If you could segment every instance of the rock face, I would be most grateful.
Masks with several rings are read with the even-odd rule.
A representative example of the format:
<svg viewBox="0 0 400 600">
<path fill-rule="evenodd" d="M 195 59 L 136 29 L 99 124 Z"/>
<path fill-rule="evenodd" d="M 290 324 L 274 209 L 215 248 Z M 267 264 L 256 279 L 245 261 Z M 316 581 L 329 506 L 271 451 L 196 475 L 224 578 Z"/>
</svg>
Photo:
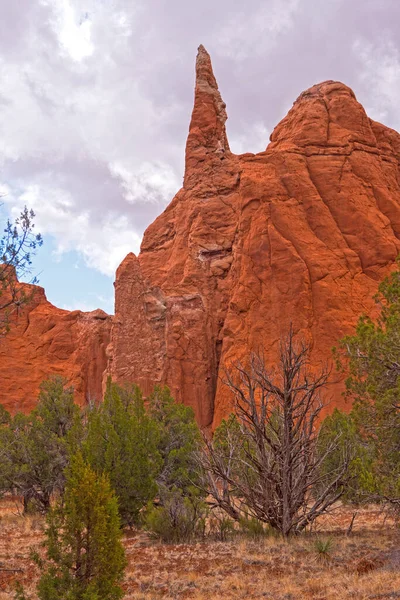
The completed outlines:
<svg viewBox="0 0 400 600">
<path fill-rule="evenodd" d="M 107 364 L 106 351 L 110 336 L 111 318 L 99 309 L 88 313 L 77 311 L 71 312 L 57 308 L 47 301 L 43 288 L 21 284 L 29 295 L 33 292 L 32 299 L 21 312 L 13 323 L 9 333 L 0 339 L 0 401 L 12 414 L 19 410 L 27 412 L 34 408 L 39 390 L 40 383 L 51 375 L 58 374 L 66 377 L 75 389 L 75 398 L 80 404 L 89 399 L 98 399 L 102 397 L 102 377 Z"/>
<path fill-rule="evenodd" d="M 168 384 L 177 399 L 192 406 L 202 427 L 216 425 L 229 412 L 231 399 L 222 381 L 224 371 L 236 359 L 245 360 L 250 351 L 263 349 L 272 366 L 276 361 L 281 337 L 293 322 L 294 331 L 311 342 L 313 365 L 331 360 L 331 349 L 344 334 L 351 332 L 361 312 L 374 313 L 373 294 L 400 252 L 400 136 L 396 132 L 369 119 L 352 91 L 340 82 L 326 81 L 302 93 L 291 110 L 275 129 L 265 152 L 235 156 L 230 150 L 225 129 L 226 111 L 213 73 L 209 55 L 201 45 L 197 56 L 195 98 L 186 149 L 186 164 L 183 188 L 145 233 L 139 258 L 130 253 L 118 268 L 115 285 L 116 300 L 110 340 L 111 318 L 100 311 L 89 313 L 62 311 L 48 303 L 41 287 L 11 333 L 0 341 L 1 380 L 0 397 L 7 407 L 29 409 L 41 380 L 51 373 L 65 374 L 76 388 L 80 400 L 101 395 L 102 382 L 109 373 L 118 382 L 138 382 L 147 394 L 155 383 Z M 340 406 L 342 385 L 339 381 L 331 387 L 331 397 Z"/>
<path fill-rule="evenodd" d="M 156 382 L 169 384 L 177 399 L 193 406 L 201 426 L 216 425 L 230 410 L 230 398 L 222 381 L 224 369 L 237 359 L 244 359 L 251 350 L 263 349 L 273 364 L 276 360 L 280 338 L 290 326 L 312 344 L 312 360 L 316 364 L 330 359 L 332 346 L 354 326 L 361 312 L 374 313 L 373 296 L 381 279 L 390 271 L 400 250 L 400 136 L 396 132 L 369 119 L 352 91 L 340 82 L 326 81 L 302 93 L 290 111 L 273 132 L 266 152 L 236 156 L 230 152 L 225 129 L 226 113 L 206 50 L 201 46 L 197 57 L 195 99 L 186 150 L 186 166 L 183 188 L 145 233 L 139 257 L 129 254 L 116 272 L 116 313 L 112 331 L 108 372 L 118 381 L 138 381 L 147 392 Z M 341 383 L 331 387 L 336 404 L 341 403 Z"/>
</svg>

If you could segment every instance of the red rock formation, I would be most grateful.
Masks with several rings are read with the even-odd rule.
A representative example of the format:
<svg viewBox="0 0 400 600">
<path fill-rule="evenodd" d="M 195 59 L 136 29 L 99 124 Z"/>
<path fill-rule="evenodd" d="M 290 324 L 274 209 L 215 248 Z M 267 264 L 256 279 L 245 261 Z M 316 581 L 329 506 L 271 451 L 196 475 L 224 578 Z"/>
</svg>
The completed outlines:
<svg viewBox="0 0 400 600">
<path fill-rule="evenodd" d="M 276 359 L 279 340 L 293 321 L 295 330 L 311 342 L 314 363 L 330 359 L 332 346 L 354 326 L 361 312 L 374 312 L 372 297 L 381 279 L 387 274 L 400 250 L 400 135 L 368 118 L 351 89 L 332 80 L 315 86 L 300 96 L 289 113 L 275 129 L 265 152 L 236 156 L 230 152 L 225 130 L 226 112 L 212 70 L 210 58 L 202 46 L 197 57 L 195 99 L 187 144 L 184 185 L 162 215 L 146 230 L 138 259 L 131 253 L 119 267 L 116 279 L 116 314 L 112 334 L 109 371 L 117 381 L 137 381 L 148 391 L 156 382 L 167 383 L 178 399 L 194 407 L 201 426 L 218 423 L 230 408 L 230 399 L 221 380 L 224 369 L 235 359 L 245 359 L 250 350 L 264 349 L 272 364 Z M 340 385 L 331 391 L 337 403 L 341 402 Z"/>
<path fill-rule="evenodd" d="M 102 378 L 107 362 L 105 350 L 109 342 L 111 322 L 111 318 L 101 310 L 84 313 L 78 310 L 71 312 L 54 307 L 46 298 L 42 287 L 20 284 L 26 287 L 28 296 L 33 291 L 32 301 L 28 303 L 12 324 L 9 333 L 0 339 L 0 402 L 13 413 L 19 410 L 27 412 L 35 406 L 40 384 L 45 379 L 54 374 L 63 375 L 74 387 L 76 400 L 81 403 L 88 399 L 98 399 L 102 397 Z"/>
<path fill-rule="evenodd" d="M 79 399 L 101 395 L 101 382 L 109 372 L 117 382 L 138 382 L 147 394 L 155 383 L 168 383 L 177 399 L 193 406 L 201 426 L 215 425 L 229 412 L 231 399 L 222 381 L 224 369 L 237 359 L 245 360 L 251 350 L 263 349 L 272 366 L 276 360 L 280 339 L 293 321 L 294 330 L 311 342 L 313 364 L 331 359 L 331 347 L 353 328 L 361 312 L 373 313 L 375 307 L 372 298 L 381 279 L 390 271 L 400 250 L 400 135 L 369 119 L 349 88 L 338 82 L 326 81 L 303 93 L 271 135 L 271 142 L 264 152 L 237 156 L 230 152 L 225 129 L 226 113 L 206 50 L 201 46 L 197 57 L 195 99 L 186 150 L 186 164 L 183 188 L 145 233 L 139 258 L 130 253 L 118 268 L 115 285 L 116 307 L 109 344 L 110 318 L 100 311 L 88 313 L 62 311 L 48 303 L 41 288 L 10 334 L 0 341 L 1 380 L 0 397 L 7 407 L 29 409 L 42 379 L 55 372 L 66 375 L 77 389 Z M 340 383 L 331 392 L 337 404 L 342 403 Z"/>
<path fill-rule="evenodd" d="M 157 382 L 168 383 L 178 399 L 194 407 L 199 422 L 203 425 L 212 422 L 214 411 L 213 401 L 215 394 L 222 339 L 220 333 L 225 320 L 232 284 L 229 275 L 232 262 L 232 250 L 238 225 L 240 166 L 239 159 L 230 152 L 225 131 L 226 112 L 212 71 L 210 59 L 204 48 L 200 47 L 197 60 L 195 102 L 186 149 L 186 165 L 184 186 L 163 214 L 147 230 L 142 244 L 139 262 L 131 253 L 118 269 L 115 284 L 116 299 L 115 322 L 112 335 L 112 361 L 110 372 L 114 379 L 137 381 L 147 391 Z"/>
</svg>

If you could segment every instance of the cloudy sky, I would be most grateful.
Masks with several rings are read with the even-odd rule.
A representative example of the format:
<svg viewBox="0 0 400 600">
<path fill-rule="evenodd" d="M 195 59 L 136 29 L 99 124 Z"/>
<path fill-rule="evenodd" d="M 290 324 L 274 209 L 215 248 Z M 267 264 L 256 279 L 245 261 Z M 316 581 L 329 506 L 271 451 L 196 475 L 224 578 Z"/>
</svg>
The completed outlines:
<svg viewBox="0 0 400 600">
<path fill-rule="evenodd" d="M 194 64 L 197 47 L 202 42 L 211 54 L 215 72 L 228 112 L 228 135 L 233 152 L 260 151 L 266 148 L 270 132 L 303 90 L 325 79 L 338 79 L 351 86 L 371 117 L 400 130 L 400 0 L 389 0 L 149 0 L 0 0 L 0 193 L 4 194 L 0 218 L 3 222 L 7 214 L 16 215 L 25 204 L 36 210 L 36 228 L 43 233 L 45 243 L 35 260 L 35 269 L 50 301 L 63 308 L 90 310 L 97 307 L 113 312 L 113 283 L 115 269 L 128 251 L 138 252 L 144 228 L 162 211 L 182 184 L 185 141 L 193 102 Z"/>
</svg>

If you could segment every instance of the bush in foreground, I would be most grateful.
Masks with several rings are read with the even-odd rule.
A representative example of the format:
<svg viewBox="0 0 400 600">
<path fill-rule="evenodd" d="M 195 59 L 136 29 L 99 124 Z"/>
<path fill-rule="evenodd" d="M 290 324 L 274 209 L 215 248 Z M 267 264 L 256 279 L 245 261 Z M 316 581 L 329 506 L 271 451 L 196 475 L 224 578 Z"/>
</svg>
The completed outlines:
<svg viewBox="0 0 400 600">
<path fill-rule="evenodd" d="M 106 477 L 97 475 L 84 461 L 81 454 L 77 454 L 72 460 L 67 472 L 65 492 L 62 500 L 48 513 L 45 545 L 46 551 L 46 558 L 43 562 L 38 555 L 36 559 L 42 572 L 38 587 L 39 600 L 119 600 L 124 595 L 120 584 L 126 563 L 124 551 L 121 541 L 121 531 L 116 497 Z"/>
</svg>

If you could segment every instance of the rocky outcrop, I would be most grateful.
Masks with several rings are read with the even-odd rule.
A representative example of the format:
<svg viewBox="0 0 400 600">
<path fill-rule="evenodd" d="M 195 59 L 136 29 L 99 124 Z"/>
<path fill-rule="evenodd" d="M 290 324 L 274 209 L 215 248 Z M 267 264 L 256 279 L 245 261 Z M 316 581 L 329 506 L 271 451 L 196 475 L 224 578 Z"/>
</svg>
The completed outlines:
<svg viewBox="0 0 400 600">
<path fill-rule="evenodd" d="M 195 100 L 186 149 L 186 167 L 183 187 L 163 214 L 147 229 L 142 244 L 139 259 L 129 254 L 118 270 L 115 284 L 116 300 L 115 322 L 112 334 L 113 356 L 110 372 L 114 379 L 137 381 L 147 390 L 155 383 L 168 383 L 178 399 L 192 406 L 200 423 L 204 425 L 212 422 L 222 343 L 221 334 L 228 308 L 232 286 L 230 274 L 233 258 L 233 248 L 238 228 L 239 185 L 241 168 L 239 158 L 230 152 L 225 130 L 226 111 L 213 74 L 209 55 L 201 45 L 197 58 Z"/>
<path fill-rule="evenodd" d="M 396 132 L 369 119 L 353 92 L 340 82 L 326 81 L 301 94 L 288 114 L 275 129 L 264 153 L 235 155 L 230 151 L 225 128 L 226 112 L 213 72 L 209 55 L 201 45 L 197 56 L 194 106 L 186 148 L 184 185 L 167 208 L 145 232 L 139 257 L 130 253 L 118 268 L 115 285 L 116 301 L 110 341 L 111 318 L 100 311 L 89 313 L 62 311 L 48 303 L 41 287 L 8 336 L 0 341 L 1 380 L 0 387 L 1 400 L 9 407 L 29 409 L 42 379 L 53 373 L 62 373 L 75 385 L 79 400 L 100 396 L 102 384 L 109 373 L 117 382 L 138 382 L 147 394 L 156 383 L 168 384 L 177 399 L 192 406 L 202 427 L 215 425 L 230 411 L 231 399 L 223 383 L 224 371 L 237 359 L 245 360 L 250 351 L 262 349 L 271 365 L 276 364 L 280 340 L 292 322 L 294 331 L 311 342 L 313 365 L 331 360 L 331 349 L 344 334 L 351 332 L 361 312 L 373 314 L 376 307 L 372 298 L 381 280 L 392 269 L 400 248 L 400 136 Z M 342 382 L 336 381 L 329 391 L 336 405 L 342 404 Z"/>
<path fill-rule="evenodd" d="M 277 359 L 279 341 L 292 321 L 295 331 L 311 342 L 313 363 L 330 361 L 331 349 L 343 335 L 351 331 L 361 312 L 373 313 L 375 307 L 372 298 L 381 279 L 390 271 L 400 250 L 400 135 L 368 118 L 352 91 L 341 83 L 328 81 L 315 86 L 300 95 L 290 112 L 273 131 L 270 144 L 263 153 L 235 156 L 229 149 L 225 128 L 226 113 L 206 50 L 200 46 L 197 59 L 194 107 L 187 141 L 184 185 L 165 211 L 145 232 L 139 257 L 130 254 L 116 271 L 116 314 L 112 332 L 112 347 L 109 371 L 117 381 L 139 381 L 147 391 L 156 382 L 167 383 L 179 400 L 193 406 L 202 427 L 217 423 L 230 410 L 230 398 L 222 381 L 224 369 L 237 359 L 245 359 L 250 350 L 263 349 L 272 365 Z M 342 403 L 340 382 L 331 387 L 336 404 Z"/>
<path fill-rule="evenodd" d="M 27 412 L 35 406 L 40 383 L 51 375 L 58 374 L 64 376 L 75 389 L 75 397 L 79 404 L 91 399 L 98 400 L 102 398 L 102 377 L 107 364 L 106 351 L 110 336 L 111 318 L 101 310 L 85 313 L 77 310 L 72 312 L 56 308 L 47 300 L 42 287 L 19 284 L 26 289 L 26 295 L 31 299 L 12 322 L 9 333 L 0 338 L 0 402 L 13 413 L 20 411 Z"/>
</svg>

